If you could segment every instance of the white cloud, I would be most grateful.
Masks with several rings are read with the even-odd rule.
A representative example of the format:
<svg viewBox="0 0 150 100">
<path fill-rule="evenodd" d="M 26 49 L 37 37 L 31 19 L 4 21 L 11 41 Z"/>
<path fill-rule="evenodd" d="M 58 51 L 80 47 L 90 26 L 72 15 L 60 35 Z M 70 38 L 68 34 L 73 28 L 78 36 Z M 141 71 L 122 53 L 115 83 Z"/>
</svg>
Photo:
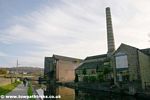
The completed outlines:
<svg viewBox="0 0 150 100">
<path fill-rule="evenodd" d="M 0 43 L 12 44 L 23 41 L 26 42 L 34 43 L 38 44 L 40 50 L 34 51 L 28 51 L 28 55 L 25 55 L 25 57 L 18 57 L 25 63 L 33 65 L 39 65 L 43 66 L 43 62 L 44 56 L 51 56 L 54 52 L 54 54 L 58 54 L 82 58 L 85 58 L 86 56 L 99 54 L 108 52 L 107 51 L 106 39 L 105 8 L 106 6 L 110 6 L 112 11 L 112 20 L 113 22 L 115 39 L 117 47 L 119 46 L 121 42 L 128 43 L 126 44 L 132 45 L 139 48 L 144 48 L 148 47 L 150 43 L 147 41 L 149 40 L 148 35 L 150 27 L 149 23 L 150 11 L 149 5 L 150 1 L 146 0 L 145 1 L 125 0 L 120 1 L 120 0 L 88 0 L 62 0 L 61 3 L 52 7 L 47 4 L 43 7 L 39 8 L 39 10 L 33 12 L 21 17 L 15 16 L 13 20 L 15 20 L 15 24 L 11 26 L 4 30 L 1 30 L 1 32 L 6 34 L 0 34 L 2 38 L 0 39 Z"/>
<path fill-rule="evenodd" d="M 0 52 L 0 57 L 6 56 L 8 55 L 3 52 Z"/>
</svg>

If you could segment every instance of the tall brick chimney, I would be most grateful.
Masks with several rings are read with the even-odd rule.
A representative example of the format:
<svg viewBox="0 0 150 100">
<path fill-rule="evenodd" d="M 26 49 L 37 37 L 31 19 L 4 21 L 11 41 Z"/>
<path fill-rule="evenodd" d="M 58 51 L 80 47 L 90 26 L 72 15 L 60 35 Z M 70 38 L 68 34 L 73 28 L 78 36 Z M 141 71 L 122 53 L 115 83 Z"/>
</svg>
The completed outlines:
<svg viewBox="0 0 150 100">
<path fill-rule="evenodd" d="M 107 31 L 107 42 L 108 48 L 107 55 L 109 56 L 113 55 L 112 54 L 115 50 L 115 45 L 113 33 L 113 30 L 111 16 L 111 12 L 109 7 L 107 7 L 106 10 L 106 17 Z"/>
</svg>

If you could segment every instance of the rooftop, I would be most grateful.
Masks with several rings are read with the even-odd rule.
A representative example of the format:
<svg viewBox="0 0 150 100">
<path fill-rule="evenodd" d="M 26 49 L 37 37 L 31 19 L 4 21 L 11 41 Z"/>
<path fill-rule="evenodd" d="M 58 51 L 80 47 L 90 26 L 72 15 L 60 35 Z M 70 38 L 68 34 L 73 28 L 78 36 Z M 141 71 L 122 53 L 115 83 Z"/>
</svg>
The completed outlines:
<svg viewBox="0 0 150 100">
<path fill-rule="evenodd" d="M 101 61 L 96 61 L 92 62 L 86 62 L 81 64 L 76 70 L 83 69 L 95 69 L 103 64 Z"/>
<path fill-rule="evenodd" d="M 103 54 L 101 55 L 90 56 L 85 59 L 86 60 L 91 60 L 96 59 L 103 58 L 107 57 L 107 54 Z"/>
<path fill-rule="evenodd" d="M 55 55 L 54 53 L 53 57 L 56 59 L 58 59 L 70 61 L 84 61 L 81 59 L 75 58 L 63 56 L 59 55 Z"/>
<path fill-rule="evenodd" d="M 80 69 L 85 69 L 83 68 L 88 69 L 94 69 L 102 65 L 103 64 L 103 60 L 99 60 L 102 58 L 103 59 L 107 58 L 107 54 L 101 54 L 103 55 L 99 55 L 91 56 L 87 57 L 83 62 L 77 69 L 77 70 Z"/>
<path fill-rule="evenodd" d="M 150 48 L 145 48 L 147 49 L 141 49 L 139 50 L 145 54 L 149 55 L 150 57 Z"/>
</svg>

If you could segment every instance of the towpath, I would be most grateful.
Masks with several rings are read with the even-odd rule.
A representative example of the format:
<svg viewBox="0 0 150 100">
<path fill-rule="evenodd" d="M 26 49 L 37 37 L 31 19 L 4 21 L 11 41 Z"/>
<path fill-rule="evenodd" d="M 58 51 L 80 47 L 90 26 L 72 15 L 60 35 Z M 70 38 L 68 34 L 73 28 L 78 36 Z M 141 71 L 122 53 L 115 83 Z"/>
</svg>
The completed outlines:
<svg viewBox="0 0 150 100">
<path fill-rule="evenodd" d="M 28 87 L 27 86 L 23 86 L 23 84 L 19 84 L 17 87 L 10 92 L 4 96 L 1 96 L 1 100 L 29 100 L 26 98 L 20 98 L 23 96 L 27 96 L 27 91 Z M 6 99 L 6 97 L 7 97 L 7 98 Z M 8 99 L 8 97 L 9 97 L 9 98 Z"/>
</svg>

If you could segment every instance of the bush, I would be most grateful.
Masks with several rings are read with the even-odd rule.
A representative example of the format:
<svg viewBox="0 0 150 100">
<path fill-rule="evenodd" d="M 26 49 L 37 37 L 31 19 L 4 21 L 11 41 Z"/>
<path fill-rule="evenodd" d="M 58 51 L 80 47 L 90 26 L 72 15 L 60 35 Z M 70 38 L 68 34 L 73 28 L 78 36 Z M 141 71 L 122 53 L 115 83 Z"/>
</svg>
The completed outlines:
<svg viewBox="0 0 150 100">
<path fill-rule="evenodd" d="M 88 76 L 84 76 L 83 79 L 84 82 L 88 82 Z"/>
<path fill-rule="evenodd" d="M 82 73 L 84 74 L 82 75 L 86 75 L 87 73 L 86 69 L 84 68 Z"/>
<path fill-rule="evenodd" d="M 3 69 L 0 69 L 0 74 L 7 74 L 7 70 Z"/>
<path fill-rule="evenodd" d="M 33 92 L 32 87 L 30 82 L 28 85 L 28 96 L 32 96 L 33 94 Z M 29 98 L 29 100 L 35 100 L 35 98 Z"/>
<path fill-rule="evenodd" d="M 88 80 L 90 81 L 88 82 L 95 82 L 96 80 L 96 76 L 89 76 Z"/>
<path fill-rule="evenodd" d="M 97 79 L 99 82 L 103 82 L 104 80 L 104 75 L 102 73 L 98 73 L 97 78 Z"/>
</svg>

